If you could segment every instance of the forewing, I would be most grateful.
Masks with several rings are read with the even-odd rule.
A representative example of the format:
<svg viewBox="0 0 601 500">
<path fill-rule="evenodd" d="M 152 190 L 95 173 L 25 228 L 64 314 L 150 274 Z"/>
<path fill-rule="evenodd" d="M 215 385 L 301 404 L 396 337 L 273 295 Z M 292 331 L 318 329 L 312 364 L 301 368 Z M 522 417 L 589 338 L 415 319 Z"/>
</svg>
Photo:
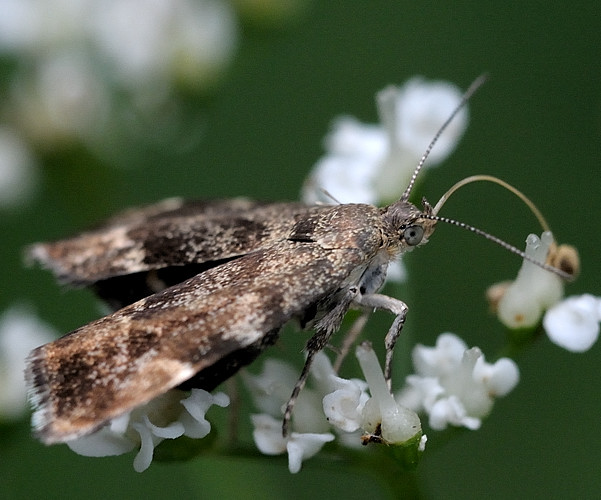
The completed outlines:
<svg viewBox="0 0 601 500">
<path fill-rule="evenodd" d="M 250 348 L 256 349 L 290 319 L 302 315 L 316 302 L 335 293 L 346 284 L 350 275 L 360 271 L 366 260 L 365 251 L 355 248 L 325 249 L 317 245 L 283 240 L 269 249 L 257 251 L 209 270 L 187 281 L 137 302 L 115 313 L 85 326 L 58 340 L 34 350 L 28 361 L 27 376 L 30 394 L 36 410 L 33 419 L 38 435 L 47 443 L 65 441 L 94 431 L 109 420 L 134 408 L 175 387 L 234 352 Z"/>
<path fill-rule="evenodd" d="M 103 225 L 69 239 L 33 245 L 29 251 L 30 258 L 53 271 L 60 281 L 78 285 L 89 285 L 112 278 L 167 268 L 183 267 L 189 264 L 206 264 L 206 269 L 226 260 L 268 247 L 285 237 L 297 219 L 324 207 L 308 207 L 299 203 L 263 203 L 240 198 L 224 200 L 185 202 L 179 199 L 171 199 L 140 209 L 131 210 L 109 220 Z M 194 275 L 203 269 L 193 269 L 186 277 Z M 169 278 L 168 286 L 175 283 L 177 279 Z"/>
</svg>

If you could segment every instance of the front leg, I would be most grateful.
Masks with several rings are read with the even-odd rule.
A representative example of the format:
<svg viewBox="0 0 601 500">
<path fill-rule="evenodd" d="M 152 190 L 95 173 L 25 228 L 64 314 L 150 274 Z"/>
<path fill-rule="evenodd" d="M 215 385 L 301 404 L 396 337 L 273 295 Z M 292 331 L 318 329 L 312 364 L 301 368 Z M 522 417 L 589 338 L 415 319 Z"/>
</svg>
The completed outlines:
<svg viewBox="0 0 601 500">
<path fill-rule="evenodd" d="M 391 390 L 392 363 L 392 359 L 394 347 L 401 333 L 402 328 L 404 324 L 408 308 L 406 304 L 400 300 L 385 295 L 373 293 L 374 294 L 358 295 L 354 302 L 364 308 L 369 308 L 386 310 L 392 313 L 396 316 L 385 338 L 386 355 L 384 375 L 389 388 Z"/>
</svg>

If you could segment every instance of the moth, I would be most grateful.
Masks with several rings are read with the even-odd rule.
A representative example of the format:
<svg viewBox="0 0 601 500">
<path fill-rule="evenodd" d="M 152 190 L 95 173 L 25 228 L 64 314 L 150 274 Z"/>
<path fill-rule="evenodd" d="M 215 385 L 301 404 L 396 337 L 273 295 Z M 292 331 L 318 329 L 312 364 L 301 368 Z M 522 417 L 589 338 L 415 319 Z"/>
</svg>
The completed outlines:
<svg viewBox="0 0 601 500">
<path fill-rule="evenodd" d="M 349 309 L 390 311 L 395 317 L 386 336 L 386 376 L 390 377 L 392 352 L 406 317 L 407 307 L 403 301 L 377 293 L 384 284 L 388 264 L 405 252 L 427 242 L 439 221 L 466 226 L 437 215 L 443 200 L 433 207 L 424 199 L 420 209 L 408 201 L 418 173 L 440 133 L 481 82 L 473 83 L 460 105 L 438 132 L 416 169 L 406 190 L 398 201 L 384 208 L 361 204 L 305 205 L 301 203 L 264 203 L 243 199 L 191 202 L 173 199 L 120 215 L 93 229 L 66 240 L 33 245 L 28 255 L 53 272 L 61 283 L 91 287 L 116 311 L 33 351 L 27 360 L 26 379 L 34 412 L 32 421 L 36 437 L 48 444 L 67 441 L 92 433 L 115 418 L 173 388 L 200 388 L 211 391 L 277 341 L 281 327 L 292 320 L 315 332 L 307 344 L 305 366 L 285 411 L 283 429 L 285 434 L 295 400 L 304 383 L 314 355 L 326 345 Z"/>
</svg>

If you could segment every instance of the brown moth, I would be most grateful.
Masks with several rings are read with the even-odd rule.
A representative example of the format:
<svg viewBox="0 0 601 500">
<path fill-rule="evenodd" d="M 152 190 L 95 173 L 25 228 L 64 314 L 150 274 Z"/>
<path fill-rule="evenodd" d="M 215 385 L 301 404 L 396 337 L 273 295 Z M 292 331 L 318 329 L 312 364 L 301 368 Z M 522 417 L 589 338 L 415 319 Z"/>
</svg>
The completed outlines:
<svg viewBox="0 0 601 500">
<path fill-rule="evenodd" d="M 441 202 L 434 208 L 424 200 L 421 209 L 407 201 L 418 173 L 441 131 L 480 84 L 481 78 L 468 90 L 462 103 L 445 123 L 428 148 L 400 200 L 384 208 L 361 204 L 307 206 L 300 203 L 261 203 L 244 199 L 188 203 L 175 198 L 141 209 L 129 211 L 88 232 L 59 242 L 34 244 L 29 256 L 52 271 L 62 283 L 90 286 L 117 311 L 32 351 L 27 362 L 26 377 L 34 410 L 33 425 L 37 437 L 47 444 L 67 441 L 94 432 L 113 419 L 175 387 L 211 390 L 249 363 L 277 339 L 282 326 L 293 319 L 316 332 L 307 344 L 307 361 L 284 415 L 284 434 L 296 397 L 304 384 L 313 356 L 326 345 L 350 308 L 388 310 L 396 316 L 386 336 L 386 374 L 389 378 L 393 348 L 405 320 L 407 306 L 400 300 L 376 293 L 384 283 L 388 264 L 404 252 L 428 241 L 438 221 L 446 221 L 489 236 L 468 226 L 437 216 Z M 503 244 L 522 256 L 519 250 Z"/>
</svg>

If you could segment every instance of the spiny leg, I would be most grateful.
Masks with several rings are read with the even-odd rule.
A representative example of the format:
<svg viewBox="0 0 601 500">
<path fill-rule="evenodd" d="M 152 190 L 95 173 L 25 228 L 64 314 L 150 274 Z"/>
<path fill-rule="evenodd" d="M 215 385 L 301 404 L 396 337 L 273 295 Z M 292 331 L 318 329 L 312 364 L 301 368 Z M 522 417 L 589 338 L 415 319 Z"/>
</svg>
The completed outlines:
<svg viewBox="0 0 601 500">
<path fill-rule="evenodd" d="M 315 334 L 308 342 L 306 347 L 307 355 L 303 369 L 296 383 L 285 409 L 282 426 L 282 433 L 283 437 L 287 437 L 288 433 L 288 428 L 291 418 L 293 409 L 300 393 L 306 383 L 314 358 L 325 346 L 331 336 L 331 332 L 322 331 Z"/>
<path fill-rule="evenodd" d="M 392 365 L 392 361 L 394 348 L 402 330 L 408 309 L 408 306 L 403 302 L 397 299 L 381 294 L 368 294 L 370 295 L 359 296 L 355 301 L 364 307 L 369 308 L 386 310 L 396 315 L 396 317 L 391 326 L 385 338 L 386 355 L 384 375 L 389 389 L 391 389 Z"/>
</svg>

